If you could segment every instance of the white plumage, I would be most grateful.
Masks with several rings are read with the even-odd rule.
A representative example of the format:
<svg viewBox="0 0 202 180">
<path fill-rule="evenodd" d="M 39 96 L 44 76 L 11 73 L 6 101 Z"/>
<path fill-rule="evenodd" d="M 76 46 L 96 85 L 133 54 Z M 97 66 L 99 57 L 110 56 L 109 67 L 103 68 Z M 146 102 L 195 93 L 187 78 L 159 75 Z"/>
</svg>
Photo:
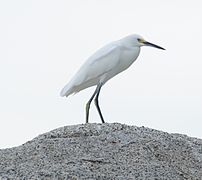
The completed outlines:
<svg viewBox="0 0 202 180">
<path fill-rule="evenodd" d="M 152 46 L 160 49 L 164 49 L 162 47 L 155 45 L 144 40 L 141 36 L 137 35 L 130 35 L 126 37 L 117 41 L 115 41 L 105 46 L 97 51 L 90 57 L 87 60 L 81 67 L 75 75 L 70 81 L 62 90 L 60 94 L 62 96 L 68 96 L 73 93 L 76 93 L 80 91 L 89 87 L 97 85 L 98 87 L 92 97 L 87 104 L 90 108 L 90 104 L 95 95 L 97 94 L 97 101 L 98 97 L 102 84 L 103 85 L 110 79 L 119 73 L 126 69 L 136 60 L 139 55 L 141 46 Z M 98 101 L 97 104 L 97 108 L 103 122 L 104 122 L 101 112 L 99 108 Z M 88 122 L 88 111 L 87 116 L 86 122 Z M 87 107 L 85 108 L 88 110 L 90 109 Z"/>
<path fill-rule="evenodd" d="M 63 88 L 61 92 L 61 96 L 67 96 L 73 93 L 79 92 L 80 91 L 91 86 L 97 85 L 101 79 L 104 83 L 105 82 L 112 77 L 125 69 L 132 64 L 133 61 L 135 61 L 139 54 L 140 49 L 139 47 L 135 47 L 131 48 L 131 47 L 125 45 L 124 43 L 128 38 L 129 37 L 113 42 L 105 46 L 97 51 L 90 57 L 87 60 L 81 67 L 79 70 L 69 83 Z M 123 60 L 127 61 L 128 62 L 123 62 Z"/>
</svg>

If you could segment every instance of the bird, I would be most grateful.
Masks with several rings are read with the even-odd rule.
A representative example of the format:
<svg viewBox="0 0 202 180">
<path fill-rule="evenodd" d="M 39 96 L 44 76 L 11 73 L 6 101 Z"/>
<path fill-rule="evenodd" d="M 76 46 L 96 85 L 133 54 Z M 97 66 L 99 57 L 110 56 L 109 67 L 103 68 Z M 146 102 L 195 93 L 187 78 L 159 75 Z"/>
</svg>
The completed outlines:
<svg viewBox="0 0 202 180">
<path fill-rule="evenodd" d="M 105 121 L 100 108 L 98 99 L 101 89 L 106 82 L 118 74 L 130 67 L 135 61 L 139 57 L 141 47 L 148 46 L 160 49 L 165 50 L 164 48 L 157 45 L 149 42 L 145 40 L 142 36 L 136 34 L 132 34 L 118 40 L 111 42 L 95 52 L 94 54 L 87 59 L 77 72 L 72 78 L 64 87 L 59 94 L 63 97 L 68 97 L 69 95 L 77 93 L 89 87 L 96 86 L 94 93 L 92 95 L 86 104 L 86 123 L 90 122 L 89 121 L 89 112 L 91 103 L 93 99 L 102 123 L 105 123 Z"/>
</svg>

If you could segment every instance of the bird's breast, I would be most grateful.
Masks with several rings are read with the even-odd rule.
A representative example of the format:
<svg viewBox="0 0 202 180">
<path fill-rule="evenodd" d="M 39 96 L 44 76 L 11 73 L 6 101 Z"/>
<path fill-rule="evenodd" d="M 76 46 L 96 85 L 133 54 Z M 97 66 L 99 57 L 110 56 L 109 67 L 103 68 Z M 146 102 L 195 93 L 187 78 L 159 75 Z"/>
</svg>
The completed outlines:
<svg viewBox="0 0 202 180">
<path fill-rule="evenodd" d="M 136 60 L 139 55 L 140 51 L 140 48 L 138 47 L 134 47 L 136 48 L 127 49 L 123 50 L 123 51 L 120 56 L 120 61 L 119 65 L 120 71 L 122 71 L 126 69 Z"/>
</svg>

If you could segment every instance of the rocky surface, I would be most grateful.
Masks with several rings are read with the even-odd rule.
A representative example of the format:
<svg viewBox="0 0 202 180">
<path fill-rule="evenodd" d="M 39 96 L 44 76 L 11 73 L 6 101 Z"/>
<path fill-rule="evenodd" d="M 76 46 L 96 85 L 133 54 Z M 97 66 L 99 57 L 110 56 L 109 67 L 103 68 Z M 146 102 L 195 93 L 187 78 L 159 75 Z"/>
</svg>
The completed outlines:
<svg viewBox="0 0 202 180">
<path fill-rule="evenodd" d="M 116 123 L 110 124 L 107 123 L 103 124 L 89 124 L 69 126 L 63 127 L 41 135 L 30 141 L 18 147 L 0 150 L 0 179 L 29 179 L 61 179 L 74 180 L 87 179 L 91 180 L 96 179 L 114 179 L 118 180 L 137 179 L 159 179 L 182 180 L 187 179 L 200 180 L 202 176 L 202 140 L 178 134 L 171 134 L 143 127 L 128 126 Z"/>
</svg>

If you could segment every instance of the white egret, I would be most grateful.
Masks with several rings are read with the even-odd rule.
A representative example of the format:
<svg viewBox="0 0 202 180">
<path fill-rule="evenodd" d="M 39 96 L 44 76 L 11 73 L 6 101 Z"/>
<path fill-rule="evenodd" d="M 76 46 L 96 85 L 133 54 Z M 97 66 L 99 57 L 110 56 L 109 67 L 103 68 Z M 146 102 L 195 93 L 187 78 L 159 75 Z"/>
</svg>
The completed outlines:
<svg viewBox="0 0 202 180">
<path fill-rule="evenodd" d="M 68 96 L 73 93 L 76 93 L 82 90 L 92 86 L 97 86 L 95 91 L 89 100 L 86 105 L 86 123 L 88 123 L 90 105 L 95 96 L 95 104 L 102 122 L 103 123 L 105 122 L 99 106 L 98 99 L 101 88 L 107 81 L 116 75 L 125 70 L 136 60 L 139 55 L 140 51 L 140 47 L 145 46 L 149 46 L 164 50 L 166 49 L 146 41 L 142 36 L 133 34 L 123 38 L 117 41 L 115 41 L 107 45 L 100 49 L 91 56 L 87 60 L 81 67 L 75 75 L 70 81 L 62 90 L 60 94 L 62 96 Z"/>
</svg>

